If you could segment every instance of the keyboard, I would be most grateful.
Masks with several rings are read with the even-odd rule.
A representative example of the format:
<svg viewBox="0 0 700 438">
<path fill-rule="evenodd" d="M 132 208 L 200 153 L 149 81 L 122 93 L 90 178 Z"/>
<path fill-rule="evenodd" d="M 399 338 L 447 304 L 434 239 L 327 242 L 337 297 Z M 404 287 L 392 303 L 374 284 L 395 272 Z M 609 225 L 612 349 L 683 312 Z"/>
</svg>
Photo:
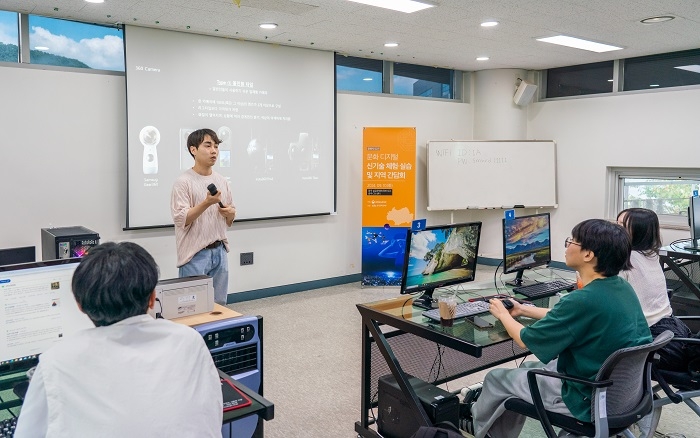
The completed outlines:
<svg viewBox="0 0 700 438">
<path fill-rule="evenodd" d="M 573 290 L 576 286 L 577 283 L 565 280 L 555 280 L 550 282 L 538 283 L 526 286 L 522 286 L 513 288 L 513 292 L 518 293 L 532 299 L 549 297 L 554 295 L 558 292 L 566 290 Z"/>
<path fill-rule="evenodd" d="M 17 420 L 16 416 L 12 418 L 5 419 L 0 422 L 0 438 L 10 438 L 14 436 L 14 432 L 16 427 Z"/>
<path fill-rule="evenodd" d="M 488 312 L 490 304 L 484 301 L 476 301 L 472 302 L 466 302 L 457 304 L 454 318 L 456 319 Z M 440 321 L 439 309 L 437 308 L 422 312 L 422 315 L 435 321 Z"/>
</svg>

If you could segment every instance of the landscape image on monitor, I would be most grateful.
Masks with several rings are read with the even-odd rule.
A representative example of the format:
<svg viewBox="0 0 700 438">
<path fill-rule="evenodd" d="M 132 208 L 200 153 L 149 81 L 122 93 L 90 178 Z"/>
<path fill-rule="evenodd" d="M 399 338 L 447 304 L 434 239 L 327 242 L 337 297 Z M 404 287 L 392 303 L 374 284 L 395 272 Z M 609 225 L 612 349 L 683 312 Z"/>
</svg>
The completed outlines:
<svg viewBox="0 0 700 438">
<path fill-rule="evenodd" d="M 448 227 L 437 229 L 430 229 L 412 234 L 408 258 L 407 275 L 405 285 L 406 289 L 416 286 L 434 283 L 440 283 L 451 280 L 462 278 L 466 281 L 473 279 L 476 262 L 476 254 L 479 236 L 479 225 L 474 225 L 455 227 Z"/>
<path fill-rule="evenodd" d="M 507 271 L 510 272 L 519 268 L 541 265 L 549 262 L 551 258 L 549 216 L 547 215 L 538 215 L 534 216 L 524 217 L 505 221 L 504 227 L 505 251 L 505 266 Z"/>
</svg>

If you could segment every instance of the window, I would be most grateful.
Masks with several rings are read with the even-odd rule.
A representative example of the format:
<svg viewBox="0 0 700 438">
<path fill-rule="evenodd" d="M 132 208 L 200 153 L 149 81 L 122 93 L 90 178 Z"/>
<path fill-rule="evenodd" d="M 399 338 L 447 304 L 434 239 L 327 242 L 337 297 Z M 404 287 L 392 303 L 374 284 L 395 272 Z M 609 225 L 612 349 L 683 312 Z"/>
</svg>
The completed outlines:
<svg viewBox="0 0 700 438">
<path fill-rule="evenodd" d="M 687 211 L 689 197 L 693 196 L 693 192 L 700 188 L 700 169 L 611 169 L 611 180 L 613 187 L 613 204 L 608 216 L 614 219 L 621 210 L 629 208 L 647 208 L 656 212 L 662 226 L 687 229 Z"/>
<path fill-rule="evenodd" d="M 379 60 L 361 58 L 345 56 L 336 54 L 335 60 L 336 64 L 336 90 L 356 91 L 378 93 L 382 93 L 383 87 L 383 61 Z"/>
<path fill-rule="evenodd" d="M 549 98 L 584 95 L 603 93 L 609 93 L 613 91 L 614 60 L 605 62 L 573 66 L 551 69 L 547 70 L 547 76 L 546 97 Z"/>
<path fill-rule="evenodd" d="M 624 62 L 624 79 L 623 86 L 624 90 L 642 90 L 700 84 L 700 49 L 670 53 L 627 59 Z"/>
<path fill-rule="evenodd" d="M 114 28 L 69 21 L 65 20 L 29 15 L 29 24 L 30 63 L 37 64 L 106 70 L 124 71 L 124 48 L 122 31 Z"/>
<path fill-rule="evenodd" d="M 452 85 L 453 71 L 448 69 L 430 67 L 399 63 L 395 63 L 393 74 L 393 93 L 401 95 L 418 96 L 449 99 L 453 97 Z"/>
<path fill-rule="evenodd" d="M 0 11 L 0 62 L 19 62 L 18 38 L 18 14 L 13 12 Z"/>
</svg>

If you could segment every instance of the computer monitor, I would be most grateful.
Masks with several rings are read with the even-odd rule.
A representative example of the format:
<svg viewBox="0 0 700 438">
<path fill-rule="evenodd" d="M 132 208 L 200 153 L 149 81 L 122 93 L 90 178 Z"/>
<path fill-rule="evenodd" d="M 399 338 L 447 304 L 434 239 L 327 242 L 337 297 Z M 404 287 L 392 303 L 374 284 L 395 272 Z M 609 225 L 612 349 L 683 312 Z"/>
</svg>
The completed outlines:
<svg viewBox="0 0 700 438">
<path fill-rule="evenodd" d="M 36 261 L 36 250 L 35 246 L 27 246 L 29 247 L 6 248 L 0 250 L 0 266 L 33 262 Z"/>
<path fill-rule="evenodd" d="M 71 285 L 72 276 L 81 259 L 62 259 L 56 260 L 6 266 L 0 266 L 0 372 L 25 370 L 36 365 L 38 356 L 62 338 L 83 329 L 95 326 L 86 315 L 80 311 L 74 298 Z"/>
<path fill-rule="evenodd" d="M 684 247 L 684 249 L 695 251 L 700 251 L 700 245 L 697 243 L 700 238 L 700 198 L 696 196 L 689 197 L 688 217 L 688 221 L 690 229 L 690 239 L 691 237 L 690 245 Z"/>
<path fill-rule="evenodd" d="M 401 287 L 401 294 L 407 294 L 423 291 L 423 295 L 413 300 L 413 306 L 429 309 L 435 307 L 432 295 L 436 288 L 462 283 L 474 280 L 476 267 L 481 228 L 482 222 L 473 222 L 448 225 L 428 227 L 420 231 L 412 231 L 408 232 Z"/>
<path fill-rule="evenodd" d="M 515 279 L 505 284 L 516 286 L 520 286 L 535 282 L 522 279 L 523 270 L 549 264 L 551 260 L 550 221 L 549 212 L 503 220 L 503 270 L 504 274 L 517 272 Z"/>
</svg>

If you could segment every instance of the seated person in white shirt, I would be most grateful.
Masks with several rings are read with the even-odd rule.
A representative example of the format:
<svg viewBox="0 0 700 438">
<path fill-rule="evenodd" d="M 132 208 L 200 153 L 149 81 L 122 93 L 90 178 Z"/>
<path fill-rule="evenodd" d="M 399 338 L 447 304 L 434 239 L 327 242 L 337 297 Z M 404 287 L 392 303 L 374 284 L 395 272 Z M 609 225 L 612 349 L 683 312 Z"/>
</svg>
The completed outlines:
<svg viewBox="0 0 700 438">
<path fill-rule="evenodd" d="M 625 228 L 630 235 L 632 246 L 632 250 L 630 258 L 632 268 L 620 271 L 619 276 L 627 280 L 632 286 L 639 300 L 651 333 L 655 337 L 666 330 L 672 331 L 675 337 L 687 338 L 692 336 L 692 332 L 683 321 L 673 315 L 667 290 L 666 279 L 659 261 L 659 250 L 662 244 L 659 220 L 657 214 L 652 210 L 641 208 L 630 208 L 620 212 L 617 217 L 617 222 Z M 687 366 L 690 359 L 683 344 L 679 342 L 671 342 L 658 351 L 660 358 L 659 367 L 666 370 L 683 372 L 687 370 Z"/>
<path fill-rule="evenodd" d="M 130 242 L 116 243 L 109 242 L 91 249 L 78 266 L 72 278 L 72 289 L 79 308 L 92 320 L 96 327 L 78 332 L 60 341 L 40 356 L 39 364 L 31 380 L 18 422 L 15 437 L 221 437 L 222 415 L 222 396 L 220 379 L 209 352 L 201 336 L 192 328 L 162 319 L 154 320 L 146 311 L 154 305 L 158 268 L 152 256 L 140 246 Z"/>
</svg>

